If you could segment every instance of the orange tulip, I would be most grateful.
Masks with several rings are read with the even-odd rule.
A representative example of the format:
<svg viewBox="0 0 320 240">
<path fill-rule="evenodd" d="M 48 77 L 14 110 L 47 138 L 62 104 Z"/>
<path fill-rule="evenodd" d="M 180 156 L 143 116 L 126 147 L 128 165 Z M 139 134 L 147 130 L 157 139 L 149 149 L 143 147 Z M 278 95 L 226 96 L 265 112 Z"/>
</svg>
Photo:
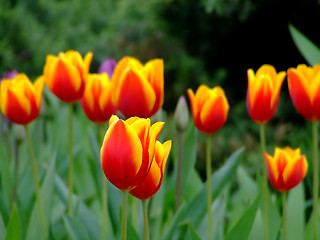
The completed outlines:
<svg viewBox="0 0 320 240">
<path fill-rule="evenodd" d="M 267 163 L 269 180 L 273 187 L 282 192 L 286 192 L 288 191 L 300 183 L 307 174 L 308 167 L 308 163 L 305 156 L 300 154 L 300 149 L 293 150 L 289 147 L 282 148 L 284 149 L 276 148 L 273 157 L 264 152 L 265 159 Z"/>
<path fill-rule="evenodd" d="M 103 123 L 109 120 L 109 119 L 113 113 L 117 112 L 111 101 L 111 83 L 107 74 L 103 73 L 101 74 L 89 74 L 87 81 L 86 86 L 81 102 L 82 107 L 88 118 L 92 121 L 96 123 Z"/>
<path fill-rule="evenodd" d="M 191 105 L 191 110 L 193 119 L 196 126 L 200 131 L 206 134 L 211 134 L 215 132 L 221 128 L 225 123 L 227 119 L 229 108 L 229 104 L 224 92 L 222 88 L 218 86 L 211 89 L 205 85 L 201 85 L 196 92 L 196 94 L 190 89 L 188 89 L 188 94 Z"/>
<path fill-rule="evenodd" d="M 10 120 L 15 123 L 19 124 L 26 125 L 33 121 L 38 115 L 40 110 L 42 99 L 42 95 L 44 83 L 43 77 L 40 77 L 32 84 L 29 79 L 25 74 L 17 74 L 12 80 L 8 79 L 4 79 L 1 81 L 0 102 L 1 110 L 4 115 Z"/>
<path fill-rule="evenodd" d="M 91 52 L 87 53 L 84 59 L 81 57 L 80 53 L 72 50 L 70 50 L 65 53 L 61 52 L 58 56 L 51 55 L 47 55 L 46 62 L 44 68 L 44 72 L 45 82 L 49 89 L 61 100 L 68 103 L 72 103 L 78 100 L 82 97 L 85 87 L 86 80 L 88 75 L 91 62 L 93 54 Z"/>
<path fill-rule="evenodd" d="M 143 66 L 137 58 L 125 57 L 117 64 L 112 77 L 112 81 L 114 92 L 112 99 L 114 105 L 127 117 L 137 116 L 147 118 L 153 115 L 161 108 L 163 104 L 164 72 L 162 59 L 155 59 L 148 62 Z"/>
<path fill-rule="evenodd" d="M 303 64 L 297 66 L 297 68 L 290 68 L 288 71 L 288 86 L 290 95 L 293 103 L 298 112 L 306 119 L 312 121 L 320 121 L 320 64 L 316 65 L 313 67 L 309 67 Z"/>
<path fill-rule="evenodd" d="M 252 120 L 260 124 L 268 122 L 274 115 L 277 109 L 279 101 L 279 97 L 282 84 L 284 80 L 286 73 L 284 72 L 277 73 L 274 67 L 270 65 L 262 65 L 255 74 L 252 69 L 248 69 L 247 74 L 248 78 L 247 101 L 247 109 L 250 116 Z"/>
<path fill-rule="evenodd" d="M 163 145 L 158 141 L 156 142 L 154 158 L 149 172 L 147 176 L 143 182 L 135 188 L 130 191 L 130 195 L 131 194 L 141 200 L 145 200 L 151 198 L 159 190 L 163 180 L 166 163 L 171 149 L 171 141 L 166 141 Z"/>
<path fill-rule="evenodd" d="M 158 122 L 150 126 L 150 119 L 146 119 L 135 117 L 130 118 L 124 121 L 113 115 L 110 119 L 109 124 L 109 128 L 106 133 L 104 139 L 101 149 L 101 162 L 104 173 L 108 180 L 115 186 L 121 190 L 128 191 L 142 183 L 150 169 L 154 155 L 156 140 L 164 125 L 164 122 Z"/>
</svg>

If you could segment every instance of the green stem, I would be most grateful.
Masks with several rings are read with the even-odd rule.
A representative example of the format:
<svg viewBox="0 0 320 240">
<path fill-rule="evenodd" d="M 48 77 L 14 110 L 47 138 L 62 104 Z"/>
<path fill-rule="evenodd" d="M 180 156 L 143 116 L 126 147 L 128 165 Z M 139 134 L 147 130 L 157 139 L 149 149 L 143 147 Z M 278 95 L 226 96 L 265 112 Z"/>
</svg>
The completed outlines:
<svg viewBox="0 0 320 240">
<path fill-rule="evenodd" d="M 31 159 L 31 162 L 33 173 L 35 185 L 36 197 L 38 205 L 40 217 L 43 239 L 47 239 L 47 234 L 45 222 L 44 213 L 41 198 L 40 188 L 38 180 L 38 176 L 36 163 L 35 156 L 32 144 L 31 138 L 29 133 L 28 126 L 25 126 L 26 137 Z"/>
<path fill-rule="evenodd" d="M 265 161 L 263 160 L 262 164 L 263 166 L 263 209 L 264 229 L 264 240 L 268 240 L 268 185 L 267 170 L 267 166 Z M 265 131 L 264 124 L 260 124 L 260 139 L 262 154 L 262 158 L 263 156 L 263 155 L 266 150 L 265 135 Z"/>
<path fill-rule="evenodd" d="M 314 223 L 314 239 L 317 240 L 318 238 L 318 191 L 319 187 L 318 178 L 318 132 L 318 122 L 315 120 L 312 124 L 313 145 L 313 203 Z"/>
<path fill-rule="evenodd" d="M 212 240 L 213 238 L 212 229 L 212 225 L 211 206 L 212 202 L 211 185 L 211 135 L 207 135 L 206 138 L 206 169 L 207 187 L 207 202 L 208 220 L 208 232 L 209 240 Z"/>
<path fill-rule="evenodd" d="M 73 191 L 73 175 L 74 170 L 73 151 L 73 124 L 72 120 L 73 114 L 73 105 L 71 104 L 69 104 L 69 169 L 68 178 L 69 188 L 68 207 L 68 213 L 71 217 L 73 214 L 73 203 L 72 199 Z"/>
<path fill-rule="evenodd" d="M 134 197 L 132 197 L 131 212 L 132 217 L 131 222 L 132 220 L 132 225 L 137 231 L 138 227 L 138 199 Z"/>
<path fill-rule="evenodd" d="M 282 209 L 283 225 L 283 240 L 287 240 L 287 215 L 286 198 L 286 193 L 282 193 Z"/>
<path fill-rule="evenodd" d="M 178 141 L 179 145 L 178 156 L 177 176 L 176 193 L 175 209 L 177 210 L 179 206 L 180 201 L 181 189 L 181 184 L 182 172 L 182 168 L 183 150 L 183 135 L 181 134 L 179 134 Z"/>
<path fill-rule="evenodd" d="M 148 218 L 147 209 L 146 200 L 142 200 L 143 215 L 144 227 L 144 240 L 149 240 L 149 233 Z"/>
<path fill-rule="evenodd" d="M 122 191 L 122 211 L 121 228 L 121 240 L 126 240 L 127 224 L 127 212 L 128 196 L 128 191 Z"/>
<path fill-rule="evenodd" d="M 101 191 L 102 197 L 101 195 L 102 207 L 102 212 L 103 210 L 102 219 L 102 226 L 101 239 L 104 240 L 106 239 L 107 222 L 108 208 L 108 204 L 107 185 L 107 181 L 106 179 L 103 171 L 101 167 Z M 99 126 L 99 130 L 101 143 L 103 142 L 104 134 L 104 125 L 100 124 Z"/>
</svg>

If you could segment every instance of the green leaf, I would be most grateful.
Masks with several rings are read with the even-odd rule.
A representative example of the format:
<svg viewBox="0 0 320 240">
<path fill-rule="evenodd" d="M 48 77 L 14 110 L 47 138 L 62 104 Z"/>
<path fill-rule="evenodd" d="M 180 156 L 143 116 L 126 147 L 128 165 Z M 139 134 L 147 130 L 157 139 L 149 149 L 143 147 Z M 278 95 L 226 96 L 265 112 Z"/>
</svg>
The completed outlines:
<svg viewBox="0 0 320 240">
<path fill-rule="evenodd" d="M 7 152 L 4 144 L 0 144 L 3 146 L 0 146 L 0 164 L 1 186 L 1 190 L 2 188 L 4 198 L 3 198 L 5 206 L 6 204 L 8 207 L 11 201 L 11 200 L 13 188 L 13 181 L 12 172 L 10 169 L 9 161 L 9 157 Z"/>
<path fill-rule="evenodd" d="M 231 230 L 228 234 L 225 240 L 229 240 L 248 239 L 249 234 L 255 218 L 260 202 L 261 197 L 260 194 L 248 209 L 243 215 L 238 222 Z"/>
<path fill-rule="evenodd" d="M 206 214 L 207 208 L 206 202 L 207 196 L 206 198 L 207 192 L 205 184 L 199 193 L 187 204 L 179 207 L 178 211 L 165 232 L 162 239 L 172 239 L 175 231 L 180 223 L 184 222 L 191 221 L 192 225 L 197 228 Z M 211 179 L 212 185 L 212 201 L 214 201 L 218 196 L 227 183 L 231 180 L 243 156 L 244 148 L 241 148 L 234 153 L 233 153 L 222 167 L 212 175 Z"/>
<path fill-rule="evenodd" d="M 200 236 L 198 234 L 190 222 L 188 225 L 188 229 L 187 238 L 185 239 L 196 240 L 201 240 Z"/>
<path fill-rule="evenodd" d="M 195 124 L 188 124 L 190 125 L 186 134 L 183 141 L 183 150 L 182 175 L 181 192 L 183 196 L 187 188 L 187 184 L 188 184 L 193 171 L 195 166 L 197 154 L 196 150 L 197 142 L 197 131 L 194 125 Z"/>
<path fill-rule="evenodd" d="M 50 218 L 54 188 L 54 180 L 56 165 L 56 153 L 55 153 L 52 158 L 49 166 L 44 180 L 41 186 L 41 196 L 42 206 L 44 211 L 44 215 L 46 227 L 47 231 L 48 231 L 49 222 Z M 28 227 L 26 237 L 27 240 L 29 239 L 31 240 L 40 238 L 41 234 L 39 234 L 39 228 L 41 231 L 41 225 L 38 205 L 36 197 L 35 200 Z"/>
<path fill-rule="evenodd" d="M 304 206 L 305 202 L 304 195 L 304 191 L 303 184 L 299 184 L 299 185 L 290 191 L 288 195 L 287 206 L 287 227 L 288 239 L 303 240 L 304 228 L 305 210 Z"/>
<path fill-rule="evenodd" d="M 140 238 L 136 231 L 132 225 L 130 221 L 127 221 L 127 239 L 134 240 L 140 240 Z"/>
<path fill-rule="evenodd" d="M 291 24 L 289 24 L 289 29 L 294 42 L 300 52 L 309 64 L 313 66 L 314 65 L 320 63 L 320 49 L 311 41 L 298 30 Z"/>
<path fill-rule="evenodd" d="M 88 233 L 89 237 L 89 239 L 100 239 L 101 227 L 100 222 L 95 215 L 92 214 L 92 213 L 82 201 L 75 195 L 73 195 L 73 207 L 76 211 L 75 212 L 75 216 L 76 214 L 77 218 L 83 225 L 86 229 Z M 67 208 L 68 202 L 68 190 L 61 178 L 56 174 L 55 177 L 55 188 L 58 195 L 60 199 L 64 204 L 66 209 Z"/>
<path fill-rule="evenodd" d="M 10 220 L 8 224 L 5 240 L 18 240 L 22 239 L 22 233 L 20 220 L 17 208 L 15 204 L 14 203 L 13 207 Z"/>
<path fill-rule="evenodd" d="M 4 221 L 1 214 L 1 210 L 0 213 L 0 234 L 1 232 L 0 236 L 0 240 L 4 240 L 5 238 L 6 229 Z"/>
<path fill-rule="evenodd" d="M 88 234 L 83 225 L 83 224 L 80 223 L 78 219 L 75 218 L 70 216 L 64 215 L 63 218 L 65 225 L 69 234 L 70 237 L 71 235 L 72 240 L 89 240 Z"/>
<path fill-rule="evenodd" d="M 6 205 L 4 197 L 1 191 L 1 188 L 0 190 L 0 212 L 2 215 L 3 220 L 6 224 L 9 220 L 9 210 L 7 205 Z"/>
</svg>

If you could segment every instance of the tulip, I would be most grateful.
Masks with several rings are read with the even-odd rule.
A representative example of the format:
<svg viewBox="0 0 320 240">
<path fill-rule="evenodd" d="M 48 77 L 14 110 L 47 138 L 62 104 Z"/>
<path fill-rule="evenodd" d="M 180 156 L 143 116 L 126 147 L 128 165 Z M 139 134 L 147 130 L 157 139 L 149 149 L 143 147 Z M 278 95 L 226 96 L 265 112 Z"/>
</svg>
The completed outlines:
<svg viewBox="0 0 320 240">
<path fill-rule="evenodd" d="M 101 162 L 104 173 L 108 180 L 116 187 L 123 191 L 129 191 L 142 183 L 150 169 L 154 155 L 156 140 L 164 125 L 164 122 L 158 122 L 150 126 L 150 119 L 146 119 L 135 117 L 130 118 L 124 121 L 113 115 L 109 121 L 109 127 L 105 135 L 101 149 Z"/>
<path fill-rule="evenodd" d="M 229 104 L 224 92 L 222 88 L 218 86 L 211 89 L 205 85 L 201 85 L 196 92 L 196 94 L 190 89 L 188 89 L 188 94 L 191 105 L 191 110 L 193 119 L 196 126 L 200 131 L 206 134 L 211 134 L 219 130 L 226 122 L 229 109 Z"/>
<path fill-rule="evenodd" d="M 99 70 L 98 72 L 101 73 L 107 73 L 110 79 L 111 77 L 112 79 L 113 73 L 117 64 L 117 62 L 113 59 L 108 59 L 106 60 L 100 65 Z"/>
<path fill-rule="evenodd" d="M 116 113 L 116 110 L 111 101 L 111 83 L 106 72 L 101 74 L 89 74 L 86 86 L 81 102 L 82 107 L 88 118 L 92 121 L 99 124 L 108 121 L 112 114 Z"/>
<path fill-rule="evenodd" d="M 181 133 L 185 132 L 188 126 L 189 122 L 189 113 L 187 104 L 186 100 L 184 96 L 181 96 L 178 101 L 174 114 L 174 122 L 177 130 Z"/>
<path fill-rule="evenodd" d="M 299 64 L 295 70 L 295 68 L 290 68 L 288 71 L 288 86 L 290 95 L 293 103 L 298 112 L 305 118 L 310 121 L 320 121 L 320 64 L 313 67 L 309 67 L 303 64 Z"/>
<path fill-rule="evenodd" d="M 146 200 L 152 197 L 159 190 L 163 180 L 166 163 L 171 149 L 171 141 L 167 141 L 162 145 L 158 140 L 156 143 L 154 157 L 150 170 L 147 176 L 143 182 L 135 188 L 130 191 L 130 194 L 140 199 L 141 200 Z"/>
<path fill-rule="evenodd" d="M 117 109 L 118 109 L 127 117 L 137 116 L 147 118 L 155 114 L 163 105 L 164 72 L 162 59 L 155 59 L 151 60 L 144 65 L 141 64 L 139 60 L 131 57 L 124 57 L 117 65 L 113 74 L 112 81 L 114 92 L 112 96 L 112 100 Z"/>
<path fill-rule="evenodd" d="M 308 167 L 308 163 L 306 157 L 300 153 L 300 148 L 294 150 L 289 147 L 282 148 L 284 149 L 279 148 L 275 148 L 274 156 L 273 157 L 269 155 L 265 152 L 264 155 L 268 168 L 268 174 L 269 180 L 273 187 L 282 192 L 286 192 L 288 191 L 300 183 L 307 174 Z"/>
<path fill-rule="evenodd" d="M 4 115 L 10 120 L 15 123 L 19 124 L 26 125 L 33 121 L 38 115 L 40 110 L 42 99 L 42 95 L 44 83 L 44 78 L 40 77 L 32 84 L 29 79 L 25 74 L 18 74 L 11 80 L 7 79 L 1 80 L 0 102 L 1 110 Z"/>
<path fill-rule="evenodd" d="M 18 73 L 18 71 L 14 69 L 15 70 L 7 71 L 3 74 L 3 77 L 0 81 L 3 79 L 13 79 Z"/>
<path fill-rule="evenodd" d="M 44 68 L 44 72 L 45 82 L 48 88 L 61 100 L 68 103 L 72 103 L 78 100 L 80 100 L 83 94 L 85 87 L 86 80 L 88 75 L 91 62 L 93 54 L 91 52 L 87 53 L 83 60 L 80 54 L 81 53 L 71 50 L 64 53 L 62 52 L 57 56 L 51 55 L 47 55 L 46 62 Z"/>
<path fill-rule="evenodd" d="M 252 69 L 248 69 L 247 74 L 248 78 L 247 101 L 247 109 L 250 116 L 252 120 L 260 124 L 263 124 L 269 121 L 274 115 L 277 109 L 279 101 L 280 90 L 286 74 L 285 72 L 281 72 L 277 73 L 274 67 L 270 65 L 262 65 L 255 74 Z"/>
</svg>

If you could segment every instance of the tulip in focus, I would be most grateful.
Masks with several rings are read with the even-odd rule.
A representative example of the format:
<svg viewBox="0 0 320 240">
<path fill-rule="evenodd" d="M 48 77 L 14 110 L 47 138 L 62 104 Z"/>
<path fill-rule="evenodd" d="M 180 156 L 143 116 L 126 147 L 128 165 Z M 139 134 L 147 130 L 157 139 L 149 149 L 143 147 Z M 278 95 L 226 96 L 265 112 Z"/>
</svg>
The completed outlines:
<svg viewBox="0 0 320 240">
<path fill-rule="evenodd" d="M 305 118 L 310 121 L 320 121 L 320 64 L 318 64 L 313 67 L 309 67 L 303 64 L 299 64 L 296 68 L 290 68 L 288 71 L 288 86 L 290 95 L 293 103 L 298 112 Z"/>
<path fill-rule="evenodd" d="M 141 200 L 146 200 L 152 197 L 159 190 L 163 180 L 165 169 L 166 164 L 171 148 L 171 141 L 167 141 L 163 144 L 161 144 L 158 140 L 156 143 L 154 157 L 150 170 L 147 176 L 143 182 L 135 188 L 129 192 L 131 193 L 130 194 L 140 199 Z"/>
<path fill-rule="evenodd" d="M 100 65 L 98 73 L 107 73 L 110 79 L 112 78 L 114 70 L 115 70 L 117 63 L 114 59 L 108 59 L 106 60 Z"/>
<path fill-rule="evenodd" d="M 273 157 L 264 152 L 265 159 L 267 163 L 269 180 L 273 187 L 282 192 L 286 192 L 288 191 L 297 185 L 303 180 L 307 173 L 308 167 L 308 163 L 305 156 L 300 154 L 300 149 L 293 150 L 289 147 L 282 148 L 276 148 Z"/>
<path fill-rule="evenodd" d="M 81 104 L 84 111 L 89 119 L 94 122 L 100 124 L 108 121 L 112 114 L 116 113 L 116 110 L 111 101 L 111 83 L 106 72 L 101 74 L 89 74 L 88 78 L 83 96 L 81 100 Z"/>
<path fill-rule="evenodd" d="M 113 115 L 109 121 L 109 127 L 105 135 L 101 149 L 101 164 L 105 175 L 112 184 L 123 191 L 129 191 L 141 184 L 146 177 L 150 169 L 154 155 L 157 138 L 165 123 L 161 122 L 157 122 L 150 126 L 150 119 L 146 119 L 135 117 L 130 118 L 124 121 Z"/>
<path fill-rule="evenodd" d="M 227 119 L 229 108 L 229 104 L 224 92 L 222 88 L 218 86 L 211 89 L 205 85 L 201 85 L 196 92 L 196 94 L 190 89 L 188 89 L 188 95 L 190 100 L 191 106 L 191 110 L 193 119 L 196 126 L 200 131 L 206 134 L 210 134 L 214 133 L 220 129 L 225 123 Z"/>
<path fill-rule="evenodd" d="M 246 98 L 247 108 L 248 112 L 252 120 L 260 124 L 263 124 L 269 121 L 274 115 L 277 109 L 279 101 L 279 97 L 282 84 L 284 80 L 286 73 L 282 71 L 282 72 L 277 73 L 274 67 L 270 65 L 262 65 L 255 74 L 252 69 L 248 69 L 247 74 L 248 79 L 247 100 Z"/>
<path fill-rule="evenodd" d="M 43 77 L 39 77 L 33 84 L 25 74 L 17 74 L 12 80 L 8 79 L 4 79 L 1 81 L 0 92 L 0 105 L 2 113 L 11 121 L 18 124 L 26 125 L 33 121 L 38 115 L 40 110 L 42 99 L 42 95 L 44 83 Z"/>
<path fill-rule="evenodd" d="M 72 103 L 78 100 L 80 100 L 83 94 L 93 54 L 91 52 L 87 53 L 83 60 L 79 52 L 71 50 L 64 53 L 62 52 L 57 56 L 51 55 L 47 55 L 46 59 L 46 63 L 44 67 L 44 72 L 45 82 L 49 89 L 61 100 L 68 103 Z"/>
<path fill-rule="evenodd" d="M 118 109 L 127 117 L 131 117 L 135 116 L 148 118 L 154 115 L 163 105 L 164 85 L 164 78 L 163 59 L 154 59 L 149 61 L 143 66 L 140 61 L 131 57 L 124 57 L 117 65 L 113 74 L 112 81 L 114 92 L 112 96 L 112 100 L 117 109 Z"/>
</svg>

